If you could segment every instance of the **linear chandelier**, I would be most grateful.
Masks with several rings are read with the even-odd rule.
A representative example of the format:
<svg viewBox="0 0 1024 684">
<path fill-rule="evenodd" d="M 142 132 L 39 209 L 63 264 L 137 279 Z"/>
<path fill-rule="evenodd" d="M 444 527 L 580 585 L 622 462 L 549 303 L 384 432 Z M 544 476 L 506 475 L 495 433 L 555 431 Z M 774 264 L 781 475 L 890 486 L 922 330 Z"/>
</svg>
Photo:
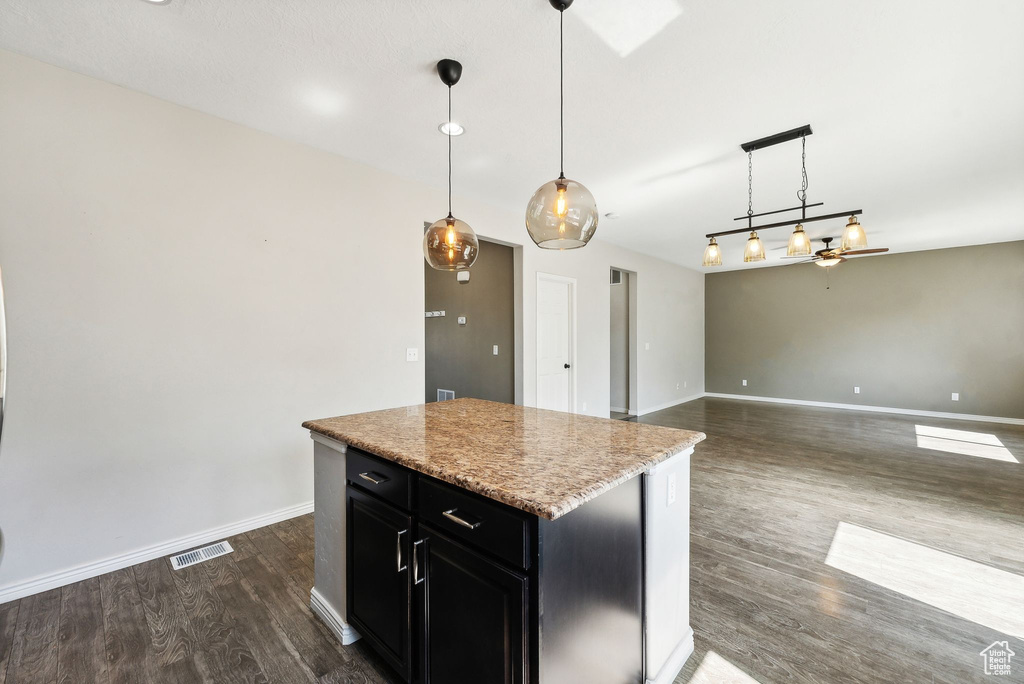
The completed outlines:
<svg viewBox="0 0 1024 684">
<path fill-rule="evenodd" d="M 705 234 L 710 241 L 705 250 L 702 265 L 706 267 L 722 266 L 722 253 L 717 241 L 718 237 L 745 233 L 749 233 L 743 259 L 747 263 L 766 260 L 765 249 L 757 231 L 787 226 L 795 226 L 787 247 L 787 256 L 810 256 L 812 252 L 811 243 L 803 227 L 804 223 L 828 220 L 849 216 L 848 222 L 843 233 L 841 250 L 861 249 L 867 247 L 866 236 L 856 217 L 864 212 L 862 208 L 815 216 L 807 216 L 807 208 L 822 206 L 823 202 L 807 204 L 806 138 L 813 133 L 809 124 L 756 140 L 744 143 L 740 147 L 748 155 L 748 207 L 746 215 L 734 218 L 735 221 L 747 220 L 747 227 Z M 752 159 L 754 151 L 797 139 L 801 140 L 802 150 L 801 163 L 802 183 L 797 195 L 801 205 L 754 214 L 752 200 Z M 800 218 L 753 226 L 753 218 L 800 210 Z"/>
</svg>

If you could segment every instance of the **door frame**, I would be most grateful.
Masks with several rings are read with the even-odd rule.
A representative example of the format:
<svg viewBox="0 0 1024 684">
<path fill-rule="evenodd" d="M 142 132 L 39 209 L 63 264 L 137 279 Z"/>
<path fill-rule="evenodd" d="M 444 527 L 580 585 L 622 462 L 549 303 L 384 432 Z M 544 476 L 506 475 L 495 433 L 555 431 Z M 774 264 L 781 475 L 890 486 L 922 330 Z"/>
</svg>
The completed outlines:
<svg viewBox="0 0 1024 684">
<path fill-rule="evenodd" d="M 539 295 L 540 285 L 542 281 L 568 284 L 569 298 L 569 409 L 570 413 L 578 413 L 577 404 L 577 279 L 569 277 L 538 271 L 535 295 L 535 358 L 539 359 L 540 324 L 539 307 Z M 535 362 L 535 387 L 539 387 L 539 364 Z"/>
</svg>

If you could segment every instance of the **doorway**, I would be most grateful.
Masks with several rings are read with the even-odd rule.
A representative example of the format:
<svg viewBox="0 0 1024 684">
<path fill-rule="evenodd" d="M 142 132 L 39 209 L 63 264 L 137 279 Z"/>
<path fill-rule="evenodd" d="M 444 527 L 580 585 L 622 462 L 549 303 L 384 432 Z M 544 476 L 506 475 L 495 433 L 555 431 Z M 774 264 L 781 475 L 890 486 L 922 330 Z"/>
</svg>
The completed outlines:
<svg viewBox="0 0 1024 684">
<path fill-rule="evenodd" d="M 537 408 L 576 413 L 576 279 L 551 274 L 537 273 Z"/>
<path fill-rule="evenodd" d="M 516 398 L 516 363 L 517 343 L 515 252 L 513 247 L 480 239 L 481 247 L 477 261 L 469 272 L 469 282 L 459 283 L 454 272 L 435 270 L 424 262 L 425 328 L 425 402 L 467 397 L 513 404 Z"/>
<path fill-rule="evenodd" d="M 609 417 L 615 419 L 626 419 L 636 414 L 637 403 L 636 398 L 637 387 L 635 301 L 636 297 L 635 273 L 612 267 L 609 276 L 610 307 L 609 392 Z"/>
</svg>

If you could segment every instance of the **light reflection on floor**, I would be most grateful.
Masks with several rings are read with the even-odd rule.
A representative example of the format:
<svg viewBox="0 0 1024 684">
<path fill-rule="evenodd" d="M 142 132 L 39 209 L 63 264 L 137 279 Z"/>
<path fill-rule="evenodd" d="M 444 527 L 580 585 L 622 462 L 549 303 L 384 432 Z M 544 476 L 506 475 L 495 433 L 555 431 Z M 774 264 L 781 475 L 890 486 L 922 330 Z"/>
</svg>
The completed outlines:
<svg viewBox="0 0 1024 684">
<path fill-rule="evenodd" d="M 687 684 L 761 684 L 759 682 L 713 651 L 708 651 L 705 655 L 697 669 Z"/>
<path fill-rule="evenodd" d="M 1018 638 L 1024 637 L 1024 577 L 893 536 L 841 521 L 834 535 L 826 560 L 828 565 L 960 617 Z M 1019 543 L 1019 540 L 993 538 L 992 545 Z"/>
<path fill-rule="evenodd" d="M 1007 449 L 994 434 L 934 427 L 922 425 L 916 425 L 917 445 L 920 448 L 1017 463 L 1018 459 Z"/>
</svg>

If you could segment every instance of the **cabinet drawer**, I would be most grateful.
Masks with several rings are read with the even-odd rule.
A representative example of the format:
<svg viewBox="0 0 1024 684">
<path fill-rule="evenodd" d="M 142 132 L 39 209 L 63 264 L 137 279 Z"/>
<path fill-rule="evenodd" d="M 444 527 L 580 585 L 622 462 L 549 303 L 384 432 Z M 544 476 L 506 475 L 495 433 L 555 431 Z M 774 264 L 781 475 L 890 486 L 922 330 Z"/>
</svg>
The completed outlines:
<svg viewBox="0 0 1024 684">
<path fill-rule="evenodd" d="M 355 448 L 349 447 L 346 452 L 346 476 L 349 481 L 370 492 L 406 510 L 411 509 L 412 499 L 411 472 L 397 465 L 375 457 Z"/>
<path fill-rule="evenodd" d="M 508 508 L 496 502 L 491 502 L 436 481 L 420 478 L 419 483 L 419 514 L 421 520 L 447 533 L 455 538 L 489 553 L 519 568 L 529 569 L 529 527 L 527 515 Z"/>
</svg>

